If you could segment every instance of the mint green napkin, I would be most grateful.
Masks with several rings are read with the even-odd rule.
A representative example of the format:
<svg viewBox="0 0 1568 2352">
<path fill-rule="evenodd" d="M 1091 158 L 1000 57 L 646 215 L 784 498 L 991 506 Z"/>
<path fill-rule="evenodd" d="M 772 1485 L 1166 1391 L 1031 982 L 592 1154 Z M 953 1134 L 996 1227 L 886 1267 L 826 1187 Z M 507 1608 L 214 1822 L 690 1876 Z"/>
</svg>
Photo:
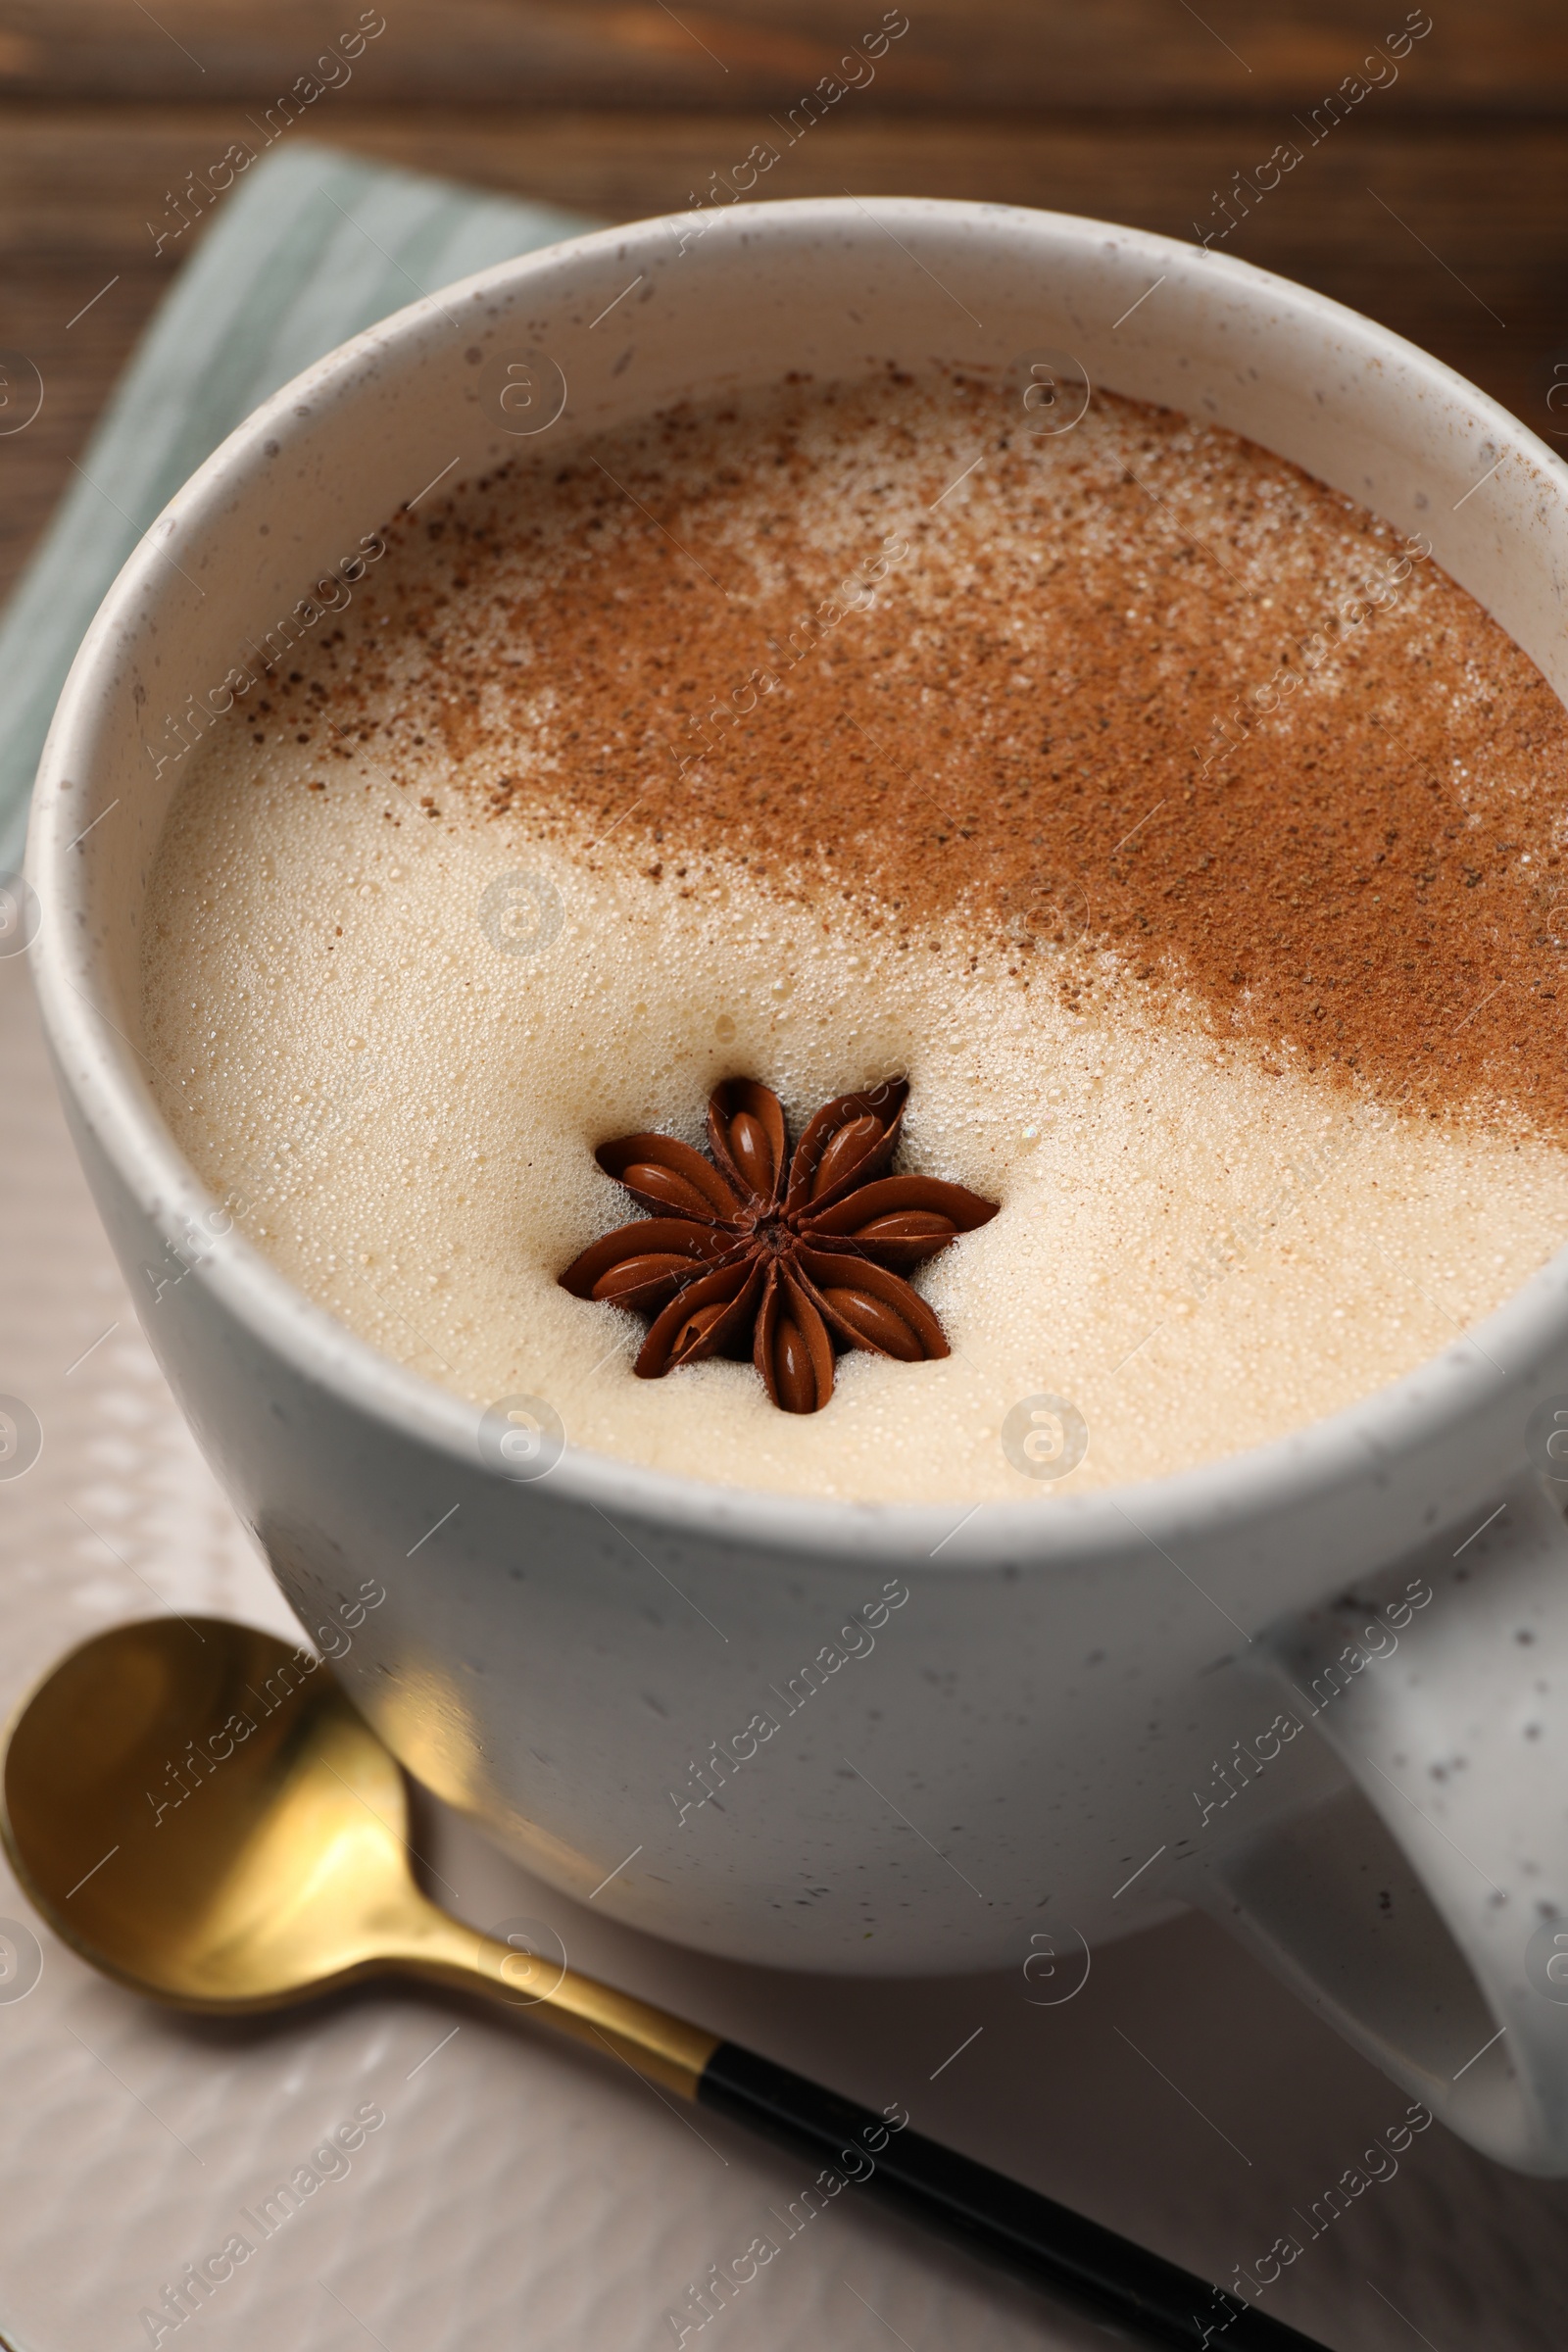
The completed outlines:
<svg viewBox="0 0 1568 2352">
<path fill-rule="evenodd" d="M 0 622 L 0 873 L 20 863 L 28 796 L 48 724 L 74 653 L 104 594 L 128 554 L 180 484 L 263 399 L 336 345 L 398 309 L 468 273 L 600 224 L 548 207 L 497 198 L 300 142 L 253 167 L 225 199 L 199 248 L 177 275 L 129 363 L 46 533 Z"/>
</svg>

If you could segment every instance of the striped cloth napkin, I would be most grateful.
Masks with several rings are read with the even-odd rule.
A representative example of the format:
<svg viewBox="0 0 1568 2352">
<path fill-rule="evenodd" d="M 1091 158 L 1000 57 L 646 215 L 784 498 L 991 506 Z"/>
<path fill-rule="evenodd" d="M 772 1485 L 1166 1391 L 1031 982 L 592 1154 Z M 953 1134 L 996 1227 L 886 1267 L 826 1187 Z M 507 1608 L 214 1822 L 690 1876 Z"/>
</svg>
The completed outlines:
<svg viewBox="0 0 1568 2352">
<path fill-rule="evenodd" d="M 484 268 L 600 224 L 551 208 L 495 197 L 397 170 L 376 166 L 302 141 L 260 162 L 239 181 L 145 331 L 84 454 L 72 483 L 0 621 L 0 873 L 20 865 L 28 796 L 52 712 L 80 640 L 122 564 L 180 484 L 262 400 L 335 346 L 420 296 Z"/>
</svg>

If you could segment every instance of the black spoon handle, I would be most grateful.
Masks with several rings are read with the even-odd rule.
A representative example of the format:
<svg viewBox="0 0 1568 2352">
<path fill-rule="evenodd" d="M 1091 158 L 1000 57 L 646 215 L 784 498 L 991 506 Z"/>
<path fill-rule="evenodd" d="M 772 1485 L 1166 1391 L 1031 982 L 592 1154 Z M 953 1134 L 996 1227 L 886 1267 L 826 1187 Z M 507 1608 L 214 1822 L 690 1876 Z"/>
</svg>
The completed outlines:
<svg viewBox="0 0 1568 2352">
<path fill-rule="evenodd" d="M 1113 2322 L 1150 2344 L 1200 2352 L 1202 2346 L 1223 2346 L 1223 2352 L 1325 2352 L 1315 2341 L 1093 2222 L 993 2171 L 730 2043 L 718 2043 L 696 2084 L 699 2103 L 772 2137 L 813 2161 L 820 2170 L 791 2208 L 790 2233 L 851 2181 L 858 2181 L 909 2217 L 936 2228 L 958 2244 L 1054 2294 L 1097 2320 Z"/>
</svg>

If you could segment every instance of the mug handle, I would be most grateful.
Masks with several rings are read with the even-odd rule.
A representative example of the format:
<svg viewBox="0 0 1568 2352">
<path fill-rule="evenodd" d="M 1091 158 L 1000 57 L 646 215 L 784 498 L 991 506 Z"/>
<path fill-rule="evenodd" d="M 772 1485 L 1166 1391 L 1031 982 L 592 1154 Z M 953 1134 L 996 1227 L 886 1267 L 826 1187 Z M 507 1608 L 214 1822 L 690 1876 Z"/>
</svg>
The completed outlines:
<svg viewBox="0 0 1568 2352">
<path fill-rule="evenodd" d="M 1279 1620 L 1257 1638 L 1247 1664 L 1271 1679 L 1291 1717 L 1331 1748 L 1350 1778 L 1252 1838 L 1231 1838 L 1189 1867 L 1184 1894 L 1222 1924 L 1362 2052 L 1469 2142 L 1503 2164 L 1537 2175 L 1568 2176 L 1568 1535 L 1561 1493 L 1532 1470 L 1517 1477 L 1472 1534 L 1458 1528 L 1327 1604 Z"/>
</svg>

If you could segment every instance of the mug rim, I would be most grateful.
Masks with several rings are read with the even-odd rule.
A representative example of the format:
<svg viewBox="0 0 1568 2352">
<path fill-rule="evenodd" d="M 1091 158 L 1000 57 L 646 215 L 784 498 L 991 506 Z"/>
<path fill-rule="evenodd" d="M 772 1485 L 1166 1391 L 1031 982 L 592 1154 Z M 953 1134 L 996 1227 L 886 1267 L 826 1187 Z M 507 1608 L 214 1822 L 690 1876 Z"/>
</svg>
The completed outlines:
<svg viewBox="0 0 1568 2352">
<path fill-rule="evenodd" d="M 43 915 L 30 951 L 37 999 L 60 1085 L 140 1209 L 156 1222 L 212 1206 L 214 1197 L 184 1155 L 122 1037 L 100 1007 L 96 969 L 105 952 L 91 941 L 68 861 L 65 787 L 91 775 L 95 713 L 110 678 L 160 598 L 158 541 L 184 522 L 199 524 L 305 404 L 360 375 L 362 396 L 412 354 L 465 307 L 518 293 L 564 263 L 668 241 L 673 220 L 705 220 L 704 235 L 751 243 L 766 220 L 788 217 L 808 242 L 820 231 L 872 233 L 885 213 L 913 228 L 936 220 L 993 239 L 1008 221 L 1146 259 L 1154 270 L 1212 272 L 1251 309 L 1287 310 L 1462 408 L 1503 448 L 1556 484 L 1568 523 L 1568 466 L 1510 412 L 1432 355 L 1347 306 L 1237 257 L 1076 214 L 934 198 L 880 197 L 868 230 L 858 199 L 818 196 L 665 215 L 559 241 L 437 289 L 338 346 L 253 410 L 182 485 L 117 573 L 77 652 L 51 725 L 35 783 L 25 867 Z M 1374 1465 L 1442 1440 L 1534 1379 L 1568 1337 L 1568 1244 L 1479 1324 L 1396 1380 L 1325 1417 L 1212 1461 L 1074 1495 L 900 1504 L 726 1486 L 566 1444 L 545 1482 L 552 1495 L 720 1540 L 746 1553 L 856 1554 L 908 1565 L 914 1548 L 933 1566 L 961 1527 L 964 1541 L 943 1567 L 975 1569 L 1125 1553 L 1130 1536 L 1182 1536 L 1237 1525 L 1359 1482 Z M 477 1417 L 485 1409 L 385 1355 L 310 1298 L 231 1226 L 201 1263 L 201 1275 L 226 1312 L 308 1378 L 369 1416 L 478 1469 Z"/>
</svg>

